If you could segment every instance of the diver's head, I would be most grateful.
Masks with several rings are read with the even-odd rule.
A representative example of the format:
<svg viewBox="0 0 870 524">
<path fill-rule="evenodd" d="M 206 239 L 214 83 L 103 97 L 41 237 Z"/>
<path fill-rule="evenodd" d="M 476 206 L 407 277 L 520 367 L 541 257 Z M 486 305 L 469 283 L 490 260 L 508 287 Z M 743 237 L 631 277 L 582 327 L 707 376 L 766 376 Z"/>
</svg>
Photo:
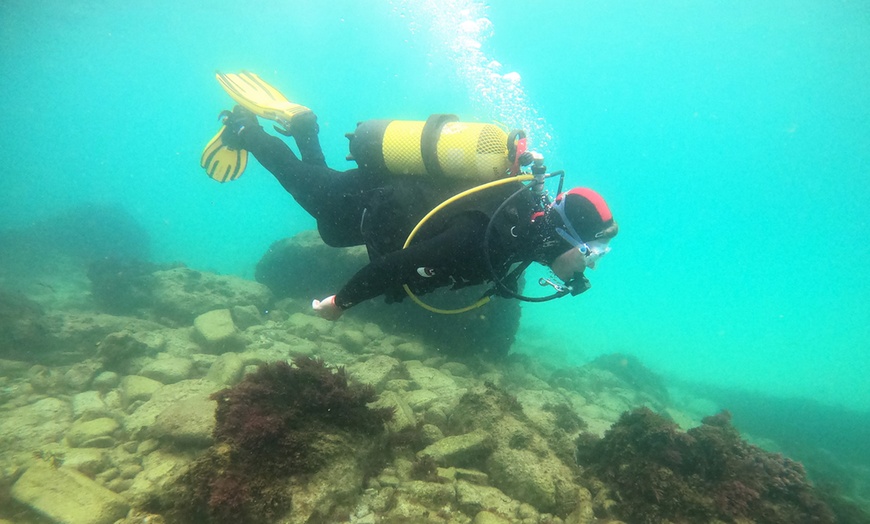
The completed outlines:
<svg viewBox="0 0 870 524">
<path fill-rule="evenodd" d="M 546 212 L 546 240 L 543 260 L 561 280 L 568 282 L 583 272 L 587 267 L 594 268 L 598 260 L 610 250 L 608 243 L 618 232 L 618 227 L 606 202 L 597 192 L 587 188 L 574 188 L 558 195 Z"/>
</svg>

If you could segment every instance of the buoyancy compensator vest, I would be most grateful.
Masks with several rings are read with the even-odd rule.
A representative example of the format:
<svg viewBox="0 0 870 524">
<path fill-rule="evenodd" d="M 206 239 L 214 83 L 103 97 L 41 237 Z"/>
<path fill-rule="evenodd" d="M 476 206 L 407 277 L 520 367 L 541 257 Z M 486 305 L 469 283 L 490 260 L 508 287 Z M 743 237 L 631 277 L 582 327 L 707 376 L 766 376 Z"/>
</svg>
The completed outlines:
<svg viewBox="0 0 870 524">
<path fill-rule="evenodd" d="M 427 175 L 452 179 L 465 179 L 473 183 L 481 183 L 504 177 L 510 167 L 508 135 L 505 131 L 493 124 L 459 122 L 455 115 L 437 114 L 429 117 L 426 121 L 372 120 L 360 122 L 354 132 L 348 134 L 350 154 L 346 159 L 356 161 L 360 169 L 402 175 Z"/>
</svg>

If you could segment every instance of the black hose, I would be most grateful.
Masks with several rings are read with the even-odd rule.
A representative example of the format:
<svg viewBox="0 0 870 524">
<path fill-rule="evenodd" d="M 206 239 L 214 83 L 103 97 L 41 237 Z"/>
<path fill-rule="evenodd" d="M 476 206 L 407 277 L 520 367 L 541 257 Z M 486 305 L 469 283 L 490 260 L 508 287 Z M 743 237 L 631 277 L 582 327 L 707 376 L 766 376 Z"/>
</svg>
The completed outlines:
<svg viewBox="0 0 870 524">
<path fill-rule="evenodd" d="M 485 260 L 496 289 L 502 294 L 527 302 L 544 302 L 567 295 L 570 291 L 569 290 L 559 291 L 551 295 L 543 297 L 531 297 L 525 296 L 511 289 L 505 284 L 503 279 L 499 278 L 492 264 L 489 247 L 489 243 L 494 222 L 496 217 L 500 214 L 510 201 L 525 191 L 530 189 L 524 186 L 518 190 L 507 198 L 495 211 L 492 215 L 485 231 L 483 248 Z M 531 261 L 527 261 L 522 263 L 519 269 L 511 272 L 508 276 L 517 281 L 522 273 L 531 263 Z"/>
</svg>

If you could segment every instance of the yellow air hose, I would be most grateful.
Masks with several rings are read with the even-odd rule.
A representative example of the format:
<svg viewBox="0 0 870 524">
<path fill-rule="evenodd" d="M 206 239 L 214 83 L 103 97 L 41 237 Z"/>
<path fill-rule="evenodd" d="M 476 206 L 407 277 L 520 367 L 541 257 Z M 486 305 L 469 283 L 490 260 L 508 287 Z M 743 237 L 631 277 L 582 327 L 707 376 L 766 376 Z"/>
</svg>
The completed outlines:
<svg viewBox="0 0 870 524">
<path fill-rule="evenodd" d="M 449 198 L 437 206 L 421 219 L 411 232 L 403 246 L 403 250 L 408 247 L 418 232 L 427 221 L 441 210 L 452 203 L 474 193 L 509 183 L 514 182 L 523 182 L 535 179 L 534 175 L 520 175 L 513 177 L 500 179 L 471 188 Z M 431 312 L 439 314 L 457 314 L 466 312 L 482 306 L 490 301 L 490 296 L 484 296 L 474 303 L 468 306 L 456 309 L 441 309 L 428 305 L 413 293 L 407 284 L 403 284 L 403 287 L 408 296 L 419 306 Z"/>
</svg>

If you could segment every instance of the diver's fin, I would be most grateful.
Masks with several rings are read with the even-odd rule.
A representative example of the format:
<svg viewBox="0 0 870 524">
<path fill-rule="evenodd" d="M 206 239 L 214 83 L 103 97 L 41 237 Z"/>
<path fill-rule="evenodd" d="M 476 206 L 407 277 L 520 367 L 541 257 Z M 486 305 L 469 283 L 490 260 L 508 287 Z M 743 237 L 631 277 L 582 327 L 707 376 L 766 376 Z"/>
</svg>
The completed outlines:
<svg viewBox="0 0 870 524">
<path fill-rule="evenodd" d="M 248 156 L 247 150 L 241 149 L 232 149 L 223 143 L 221 138 L 224 128 L 223 125 L 218 132 L 209 142 L 203 151 L 201 158 L 201 165 L 205 170 L 209 177 L 221 183 L 234 180 L 240 176 L 246 168 Z"/>
<path fill-rule="evenodd" d="M 283 126 L 285 130 L 277 129 L 285 134 L 289 134 L 289 125 L 294 116 L 311 112 L 310 108 L 289 101 L 279 91 L 255 74 L 250 72 L 223 74 L 217 71 L 216 78 L 224 89 L 236 102 L 257 115 L 263 118 L 274 121 Z"/>
</svg>

